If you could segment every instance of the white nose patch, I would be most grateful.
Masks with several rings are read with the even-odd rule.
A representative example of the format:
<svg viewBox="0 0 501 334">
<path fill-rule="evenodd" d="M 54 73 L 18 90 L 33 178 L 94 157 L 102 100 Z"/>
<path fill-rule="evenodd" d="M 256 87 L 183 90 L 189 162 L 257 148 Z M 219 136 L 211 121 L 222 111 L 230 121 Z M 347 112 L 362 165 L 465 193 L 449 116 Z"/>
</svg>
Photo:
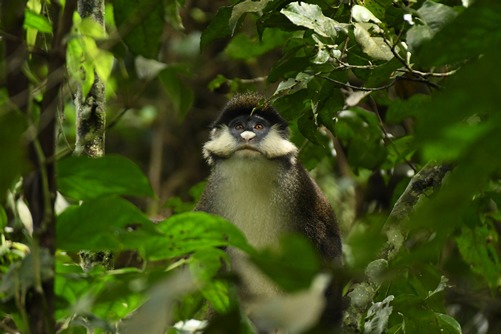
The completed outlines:
<svg viewBox="0 0 501 334">
<path fill-rule="evenodd" d="M 240 134 L 241 136 L 244 140 L 248 141 L 255 137 L 257 135 L 253 132 L 249 131 L 245 131 Z"/>
</svg>

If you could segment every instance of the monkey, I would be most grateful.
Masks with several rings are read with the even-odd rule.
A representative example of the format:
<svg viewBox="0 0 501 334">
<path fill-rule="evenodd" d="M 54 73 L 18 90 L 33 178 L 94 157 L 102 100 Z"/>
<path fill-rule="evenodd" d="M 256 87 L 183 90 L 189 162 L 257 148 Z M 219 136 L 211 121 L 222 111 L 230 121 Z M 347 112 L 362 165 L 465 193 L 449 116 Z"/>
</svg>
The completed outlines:
<svg viewBox="0 0 501 334">
<path fill-rule="evenodd" d="M 212 125 L 209 140 L 203 145 L 203 155 L 211 169 L 206 186 L 194 211 L 202 211 L 222 216 L 235 225 L 242 231 L 251 245 L 257 249 L 261 249 L 274 246 L 281 235 L 289 233 L 299 233 L 307 237 L 326 261 L 341 262 L 342 250 L 340 234 L 336 217 L 330 205 L 318 186 L 300 162 L 298 156 L 298 149 L 289 139 L 289 127 L 287 122 L 272 105 L 257 93 L 245 93 L 234 96 L 227 104 Z M 276 295 L 281 293 L 273 283 L 254 267 L 242 252 L 232 249 L 228 249 L 232 270 L 238 273 L 242 282 L 239 294 L 244 309 L 249 308 L 248 314 L 252 312 L 252 300 Z M 340 320 L 341 304 L 340 291 L 330 291 L 331 301 L 327 306 L 322 317 L 332 317 L 336 323 Z M 252 314 L 248 316 L 252 320 Z"/>
</svg>

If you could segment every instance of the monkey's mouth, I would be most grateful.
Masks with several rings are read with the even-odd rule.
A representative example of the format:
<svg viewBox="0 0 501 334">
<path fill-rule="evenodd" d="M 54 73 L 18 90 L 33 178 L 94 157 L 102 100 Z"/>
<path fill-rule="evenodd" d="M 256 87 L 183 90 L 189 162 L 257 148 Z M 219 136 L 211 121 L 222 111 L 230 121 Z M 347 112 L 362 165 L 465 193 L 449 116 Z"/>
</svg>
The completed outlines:
<svg viewBox="0 0 501 334">
<path fill-rule="evenodd" d="M 258 152 L 260 152 L 257 148 L 251 145 L 244 144 L 246 145 L 242 145 L 237 148 L 237 151 L 241 151 L 248 150 Z"/>
<path fill-rule="evenodd" d="M 239 151 L 250 151 L 258 153 L 262 153 L 256 147 L 246 144 L 240 146 L 236 149 L 237 153 Z"/>
</svg>

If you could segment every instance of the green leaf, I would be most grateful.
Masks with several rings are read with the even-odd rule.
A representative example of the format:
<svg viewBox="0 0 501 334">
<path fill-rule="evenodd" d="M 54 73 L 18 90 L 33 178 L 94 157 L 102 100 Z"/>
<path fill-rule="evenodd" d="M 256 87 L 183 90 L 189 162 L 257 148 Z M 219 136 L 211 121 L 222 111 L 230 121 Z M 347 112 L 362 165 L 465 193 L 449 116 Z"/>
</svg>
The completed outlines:
<svg viewBox="0 0 501 334">
<path fill-rule="evenodd" d="M 393 308 L 390 304 L 393 300 L 395 296 L 391 295 L 380 302 L 374 303 L 368 310 L 364 325 L 364 333 L 380 334 L 385 333 L 389 318 L 392 313 Z"/>
<path fill-rule="evenodd" d="M 230 308 L 229 289 L 229 285 L 225 282 L 217 280 L 210 282 L 202 288 L 202 293 L 203 295 L 214 309 L 218 313 L 223 314 L 227 312 Z"/>
<path fill-rule="evenodd" d="M 292 235 L 286 235 L 280 238 L 279 243 L 272 248 L 262 250 L 252 256 L 251 259 L 261 270 L 287 292 L 298 291 L 309 287 L 313 279 L 320 269 L 320 259 L 316 251 L 313 246 L 304 236 L 290 234 Z"/>
<path fill-rule="evenodd" d="M 456 238 L 457 245 L 462 256 L 466 263 L 468 263 L 473 271 L 483 277 L 488 283 L 491 288 L 498 287 L 501 268 L 494 243 L 487 241 L 492 239 L 497 240 L 497 234 L 493 229 L 486 226 L 477 226 L 474 228 L 463 227 L 461 230 L 461 235 Z"/>
<path fill-rule="evenodd" d="M 28 8 L 25 12 L 24 28 L 32 28 L 44 33 L 52 33 L 52 26 L 47 18 L 40 14 L 33 11 L 29 9 Z"/>
<path fill-rule="evenodd" d="M 310 64 L 310 57 L 300 56 L 295 56 L 287 53 L 284 57 L 274 64 L 272 69 L 268 77 L 268 82 L 275 82 L 282 79 L 293 78 L 300 72 L 306 69 Z"/>
<path fill-rule="evenodd" d="M 147 58 L 157 58 L 160 46 L 161 39 L 164 29 L 164 9 L 163 2 L 155 0 L 114 0 L 114 15 L 116 24 L 120 35 L 131 52 L 136 55 L 141 55 Z"/>
<path fill-rule="evenodd" d="M 184 2 L 184 0 L 176 0 L 172 1 L 168 1 L 164 3 L 165 9 L 165 16 L 167 21 L 176 29 L 180 31 L 184 29 L 184 28 L 180 12 L 183 6 Z"/>
<path fill-rule="evenodd" d="M 498 126 L 500 118 L 498 107 L 501 103 L 501 81 L 493 78 L 492 73 L 501 73 L 501 63 L 497 60 L 501 59 L 501 52 L 500 48 L 494 48 L 482 57 L 463 66 L 447 83 L 446 89 L 435 93 L 427 103 L 422 105 L 417 119 L 416 138 L 423 142 L 428 142 L 433 145 L 432 141 L 443 138 L 447 127 L 465 122 L 469 125 L 474 125 L 484 119 L 481 123 L 490 123 L 494 126 Z"/>
<path fill-rule="evenodd" d="M 146 259 L 155 260 L 183 256 L 202 249 L 218 247 L 231 246 L 237 247 L 248 252 L 252 251 L 245 238 L 241 232 L 232 224 L 220 217 L 201 212 L 189 212 L 176 215 L 157 224 L 157 228 L 165 234 L 165 237 L 153 238 L 144 244 L 143 251 Z"/>
<path fill-rule="evenodd" d="M 317 135 L 317 127 L 313 119 L 313 115 L 310 110 L 306 112 L 299 118 L 297 122 L 298 128 L 301 134 L 306 138 L 312 142 L 316 144 L 318 144 Z"/>
<path fill-rule="evenodd" d="M 421 47 L 416 54 L 416 60 L 418 64 L 425 66 L 436 66 L 458 62 L 460 62 L 464 60 L 494 49 L 501 43 L 501 29 L 499 29 L 499 22 L 501 22 L 501 3 L 496 0 L 477 0 L 473 4 L 458 15 L 454 21 L 438 32 L 432 40 Z"/>
<path fill-rule="evenodd" d="M 366 8 L 377 17 L 382 20 L 385 17 L 386 9 L 391 7 L 393 3 L 393 0 L 364 0 L 363 4 L 364 4 L 365 9 Z"/>
<path fill-rule="evenodd" d="M 270 0 L 253 1 L 255 0 L 245 0 L 239 3 L 238 3 L 233 7 L 231 16 L 229 20 L 229 25 L 233 34 L 239 21 L 244 14 L 249 13 L 260 13 L 265 7 Z"/>
<path fill-rule="evenodd" d="M 86 17 L 81 20 L 77 26 L 78 29 L 84 36 L 89 37 L 93 39 L 102 39 L 107 37 L 107 35 L 104 27 L 100 24 L 90 17 Z"/>
<path fill-rule="evenodd" d="M 68 251 L 91 250 L 89 251 L 135 249 L 152 237 L 160 234 L 154 230 L 152 223 L 139 209 L 129 202 L 123 199 L 115 197 L 101 197 L 101 198 L 90 200 L 85 202 L 79 206 L 72 206 L 68 208 L 59 215 L 56 226 L 57 244 L 57 248 Z"/>
<path fill-rule="evenodd" d="M 356 41 L 360 44 L 362 48 L 364 53 L 373 58 L 377 60 L 383 60 L 388 61 L 393 58 L 393 54 L 389 46 L 385 42 L 383 37 L 372 37 L 370 31 L 378 29 L 376 24 L 370 23 L 354 23 L 355 28 L 354 33 Z"/>
<path fill-rule="evenodd" d="M 328 17 L 324 16 L 321 9 L 318 5 L 314 5 L 302 2 L 289 3 L 285 8 L 283 8 L 280 12 L 288 18 L 294 25 L 305 27 L 324 37 L 328 37 L 333 39 L 338 35 L 338 31 L 346 31 L 348 24 L 340 23 Z"/>
<path fill-rule="evenodd" d="M 461 334 L 462 330 L 460 325 L 457 320 L 447 314 L 435 313 L 436 316 L 439 323 L 440 329 L 440 333 L 449 334 Z"/>
<path fill-rule="evenodd" d="M 110 52 L 102 50 L 101 49 L 95 58 L 94 57 L 95 65 L 95 69 L 96 73 L 101 80 L 106 84 L 107 81 L 111 74 L 112 68 L 113 68 L 114 58 L 113 54 Z"/>
<path fill-rule="evenodd" d="M 479 140 L 492 130 L 492 125 L 488 123 L 486 124 L 476 124 L 470 125 L 463 123 L 458 124 L 452 124 L 444 129 L 440 139 L 435 141 L 424 147 L 423 152 L 423 157 L 428 160 L 447 161 L 453 161 L 463 156 L 465 152 Z"/>
<path fill-rule="evenodd" d="M 69 157 L 58 162 L 57 175 L 59 187 L 62 194 L 70 198 L 77 200 L 86 200 L 96 198 L 107 195 L 151 196 L 153 196 L 153 191 L 147 178 L 136 165 L 129 160 L 121 156 L 110 155 L 100 158 L 76 157 Z"/>
<path fill-rule="evenodd" d="M 423 4 L 417 11 L 419 18 L 416 24 L 407 31 L 406 40 L 411 52 L 415 50 L 423 43 L 429 40 L 441 29 L 449 23 L 456 17 L 457 13 L 450 7 L 442 4 L 427 0 Z"/>
<path fill-rule="evenodd" d="M 228 264 L 229 260 L 227 252 L 218 248 L 204 248 L 194 253 L 190 258 L 189 262 L 191 271 L 193 276 L 198 279 L 201 286 L 201 290 L 203 295 L 217 312 L 221 313 L 227 311 L 230 305 L 228 293 L 229 293 L 228 286 L 226 283 L 215 279 L 216 275 L 219 273 L 223 264 Z"/>
<path fill-rule="evenodd" d="M 232 34 L 232 30 L 230 27 L 229 21 L 232 14 L 232 7 L 221 7 L 218 11 L 216 15 L 211 21 L 207 28 L 202 32 L 200 43 L 200 47 L 202 50 L 208 45 L 215 40 L 224 38 Z"/>
<path fill-rule="evenodd" d="M 257 37 L 250 37 L 243 33 L 239 34 L 232 39 L 225 49 L 225 53 L 229 56 L 235 59 L 251 59 L 262 55 L 273 49 L 282 46 L 289 34 L 277 29 L 266 29 L 263 34 L 260 41 Z"/>
<path fill-rule="evenodd" d="M 379 121 L 377 116 L 373 113 L 363 109 L 356 107 L 340 112 L 337 116 L 334 128 L 336 137 L 340 140 L 343 145 L 347 147 L 347 157 L 350 165 L 356 168 L 363 168 L 372 169 L 381 165 L 385 160 L 387 153 L 383 141 L 382 133 L 379 127 Z"/>
<path fill-rule="evenodd" d="M 161 71 L 158 76 L 177 113 L 182 116 L 184 116 L 192 106 L 194 99 L 193 91 L 179 78 L 179 73 L 186 73 L 185 69 L 179 66 L 169 66 Z"/>
<path fill-rule="evenodd" d="M 351 13 L 352 18 L 357 22 L 365 22 L 381 23 L 381 20 L 380 20 L 368 9 L 362 6 L 358 5 L 354 5 L 352 8 Z"/>
<path fill-rule="evenodd" d="M 415 94 L 407 100 L 398 99 L 391 101 L 388 110 L 386 114 L 386 121 L 390 123 L 398 123 L 404 120 L 409 117 L 413 117 L 418 116 L 420 112 L 423 112 L 424 108 L 429 101 L 431 96 L 420 94 Z"/>
<path fill-rule="evenodd" d="M 8 222 L 7 217 L 7 215 L 4 208 L 2 207 L 0 207 L 0 230 L 2 230 L 3 231 L 5 227 L 6 227 Z"/>
</svg>

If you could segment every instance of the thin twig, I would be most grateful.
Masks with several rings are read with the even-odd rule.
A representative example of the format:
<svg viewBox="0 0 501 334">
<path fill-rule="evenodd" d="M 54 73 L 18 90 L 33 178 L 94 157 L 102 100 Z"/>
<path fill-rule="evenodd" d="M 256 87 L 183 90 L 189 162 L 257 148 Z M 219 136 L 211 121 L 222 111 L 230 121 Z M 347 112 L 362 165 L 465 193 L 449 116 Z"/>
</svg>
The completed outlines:
<svg viewBox="0 0 501 334">
<path fill-rule="evenodd" d="M 379 126 L 384 135 L 384 140 L 394 147 L 395 151 L 397 155 L 402 156 L 405 163 L 416 173 L 417 171 L 416 167 L 407 159 L 400 153 L 398 148 L 394 141 L 391 139 L 389 134 L 386 130 L 384 126 L 384 123 L 380 115 L 378 110 L 377 105 L 373 99 L 371 98 L 372 103 L 373 101 L 373 106 L 374 110 L 379 122 Z"/>
<path fill-rule="evenodd" d="M 389 83 L 385 85 L 378 87 L 363 87 L 352 85 L 348 83 L 344 83 L 340 81 L 322 75 L 316 74 L 312 74 L 315 76 L 332 82 L 338 85 L 343 87 L 361 91 L 367 91 L 371 92 L 374 91 L 378 91 L 387 89 L 391 87 L 395 84 L 396 80 L 397 79 L 394 79 Z"/>
</svg>

